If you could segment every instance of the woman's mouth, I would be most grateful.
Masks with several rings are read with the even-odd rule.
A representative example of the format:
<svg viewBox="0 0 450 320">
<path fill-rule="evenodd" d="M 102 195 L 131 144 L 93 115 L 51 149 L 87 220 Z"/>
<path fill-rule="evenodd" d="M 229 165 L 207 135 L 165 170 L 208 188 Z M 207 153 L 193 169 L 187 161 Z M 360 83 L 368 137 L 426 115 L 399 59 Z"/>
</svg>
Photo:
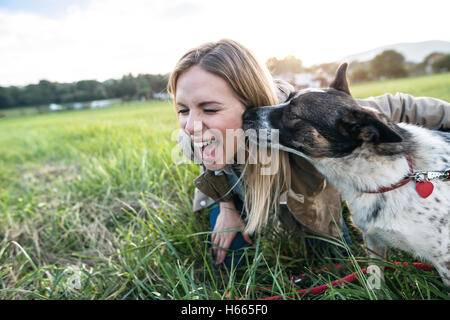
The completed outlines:
<svg viewBox="0 0 450 320">
<path fill-rule="evenodd" d="M 194 141 L 194 146 L 197 147 L 200 152 L 201 157 L 204 162 L 211 162 L 215 160 L 217 142 L 214 138 L 207 141 L 195 142 Z"/>
</svg>

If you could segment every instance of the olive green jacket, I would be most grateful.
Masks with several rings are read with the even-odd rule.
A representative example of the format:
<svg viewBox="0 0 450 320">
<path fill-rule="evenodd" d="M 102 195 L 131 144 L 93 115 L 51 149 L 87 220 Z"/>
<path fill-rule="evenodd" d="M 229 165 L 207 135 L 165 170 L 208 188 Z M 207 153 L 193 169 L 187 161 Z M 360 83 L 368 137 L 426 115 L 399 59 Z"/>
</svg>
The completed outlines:
<svg viewBox="0 0 450 320">
<path fill-rule="evenodd" d="M 290 165 L 290 177 L 285 177 L 290 183 L 291 189 L 283 192 L 280 197 L 280 203 L 287 206 L 289 217 L 284 216 L 284 222 L 299 225 L 304 230 L 324 236 L 338 236 L 342 225 L 341 207 L 342 201 L 339 191 L 320 174 L 307 160 L 289 153 Z M 367 99 L 357 100 L 360 105 L 372 107 L 384 113 L 396 122 L 405 122 L 420 125 L 430 129 L 450 131 L 450 103 L 437 99 L 425 97 L 413 97 L 406 94 L 398 93 L 394 96 L 389 93 L 378 97 L 372 97 Z M 211 170 L 202 171 L 201 175 L 195 180 L 194 211 L 198 211 L 221 199 L 221 195 L 225 194 L 229 188 L 226 178 L 222 175 L 217 177 Z M 285 92 L 279 87 L 281 95 Z M 280 101 L 283 101 L 280 95 Z"/>
</svg>

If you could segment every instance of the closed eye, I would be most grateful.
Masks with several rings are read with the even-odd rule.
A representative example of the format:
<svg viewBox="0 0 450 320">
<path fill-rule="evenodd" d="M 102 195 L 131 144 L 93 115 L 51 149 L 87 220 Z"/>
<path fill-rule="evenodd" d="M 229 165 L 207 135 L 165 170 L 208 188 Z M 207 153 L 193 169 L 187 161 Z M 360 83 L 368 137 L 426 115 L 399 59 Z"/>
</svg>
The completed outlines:
<svg viewBox="0 0 450 320">
<path fill-rule="evenodd" d="M 285 112 L 284 111 L 284 116 L 285 116 L 287 120 L 294 120 L 296 119 L 296 115 L 292 112 L 289 110 Z"/>
<path fill-rule="evenodd" d="M 204 109 L 203 112 L 211 114 L 213 114 L 219 111 L 220 110 L 212 109 Z M 178 112 L 180 114 L 187 114 L 189 111 L 189 109 L 179 109 Z"/>
</svg>

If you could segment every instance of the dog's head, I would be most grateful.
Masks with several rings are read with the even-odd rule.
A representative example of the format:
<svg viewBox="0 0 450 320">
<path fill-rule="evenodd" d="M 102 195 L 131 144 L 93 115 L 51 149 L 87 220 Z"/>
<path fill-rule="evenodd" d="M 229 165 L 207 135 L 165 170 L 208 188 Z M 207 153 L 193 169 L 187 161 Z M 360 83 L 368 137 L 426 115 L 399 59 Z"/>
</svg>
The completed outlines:
<svg viewBox="0 0 450 320">
<path fill-rule="evenodd" d="M 365 143 L 376 144 L 401 142 L 402 138 L 396 127 L 387 117 L 382 114 L 360 106 L 350 94 L 346 72 L 348 64 L 344 62 L 337 70 L 335 78 L 327 89 L 307 89 L 293 93 L 286 102 L 279 105 L 247 109 L 243 116 L 244 130 L 251 129 L 279 129 L 279 148 L 291 152 L 313 158 L 324 157 L 336 158 L 350 154 L 353 150 Z"/>
</svg>

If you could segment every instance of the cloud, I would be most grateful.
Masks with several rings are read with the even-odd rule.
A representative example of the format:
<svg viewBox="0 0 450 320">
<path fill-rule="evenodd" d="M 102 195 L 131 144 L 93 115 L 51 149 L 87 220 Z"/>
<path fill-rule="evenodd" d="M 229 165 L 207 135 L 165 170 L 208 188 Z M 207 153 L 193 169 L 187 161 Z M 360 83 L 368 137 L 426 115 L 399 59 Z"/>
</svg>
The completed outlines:
<svg viewBox="0 0 450 320">
<path fill-rule="evenodd" d="M 184 18 L 187 16 L 197 15 L 201 13 L 202 9 L 200 6 L 194 3 L 188 2 L 182 2 L 171 6 L 164 10 L 164 16 L 170 19 L 175 19 Z"/>
<path fill-rule="evenodd" d="M 102 1 L 93 1 L 83 10 L 76 6 L 69 7 L 66 14 L 58 18 L 53 18 L 32 13 L 0 11 L 0 84 L 22 84 L 37 81 L 44 78 L 54 81 L 74 81 L 87 78 L 105 79 L 112 77 L 116 78 L 128 72 L 136 73 L 141 72 L 164 73 L 170 70 L 168 58 L 169 50 L 167 45 L 170 41 L 171 31 L 171 22 L 166 18 L 167 8 L 163 1 L 142 1 L 130 0 L 130 5 L 124 6 L 124 1 L 104 0 Z M 188 4 L 181 3 L 177 9 L 189 8 Z"/>
</svg>

